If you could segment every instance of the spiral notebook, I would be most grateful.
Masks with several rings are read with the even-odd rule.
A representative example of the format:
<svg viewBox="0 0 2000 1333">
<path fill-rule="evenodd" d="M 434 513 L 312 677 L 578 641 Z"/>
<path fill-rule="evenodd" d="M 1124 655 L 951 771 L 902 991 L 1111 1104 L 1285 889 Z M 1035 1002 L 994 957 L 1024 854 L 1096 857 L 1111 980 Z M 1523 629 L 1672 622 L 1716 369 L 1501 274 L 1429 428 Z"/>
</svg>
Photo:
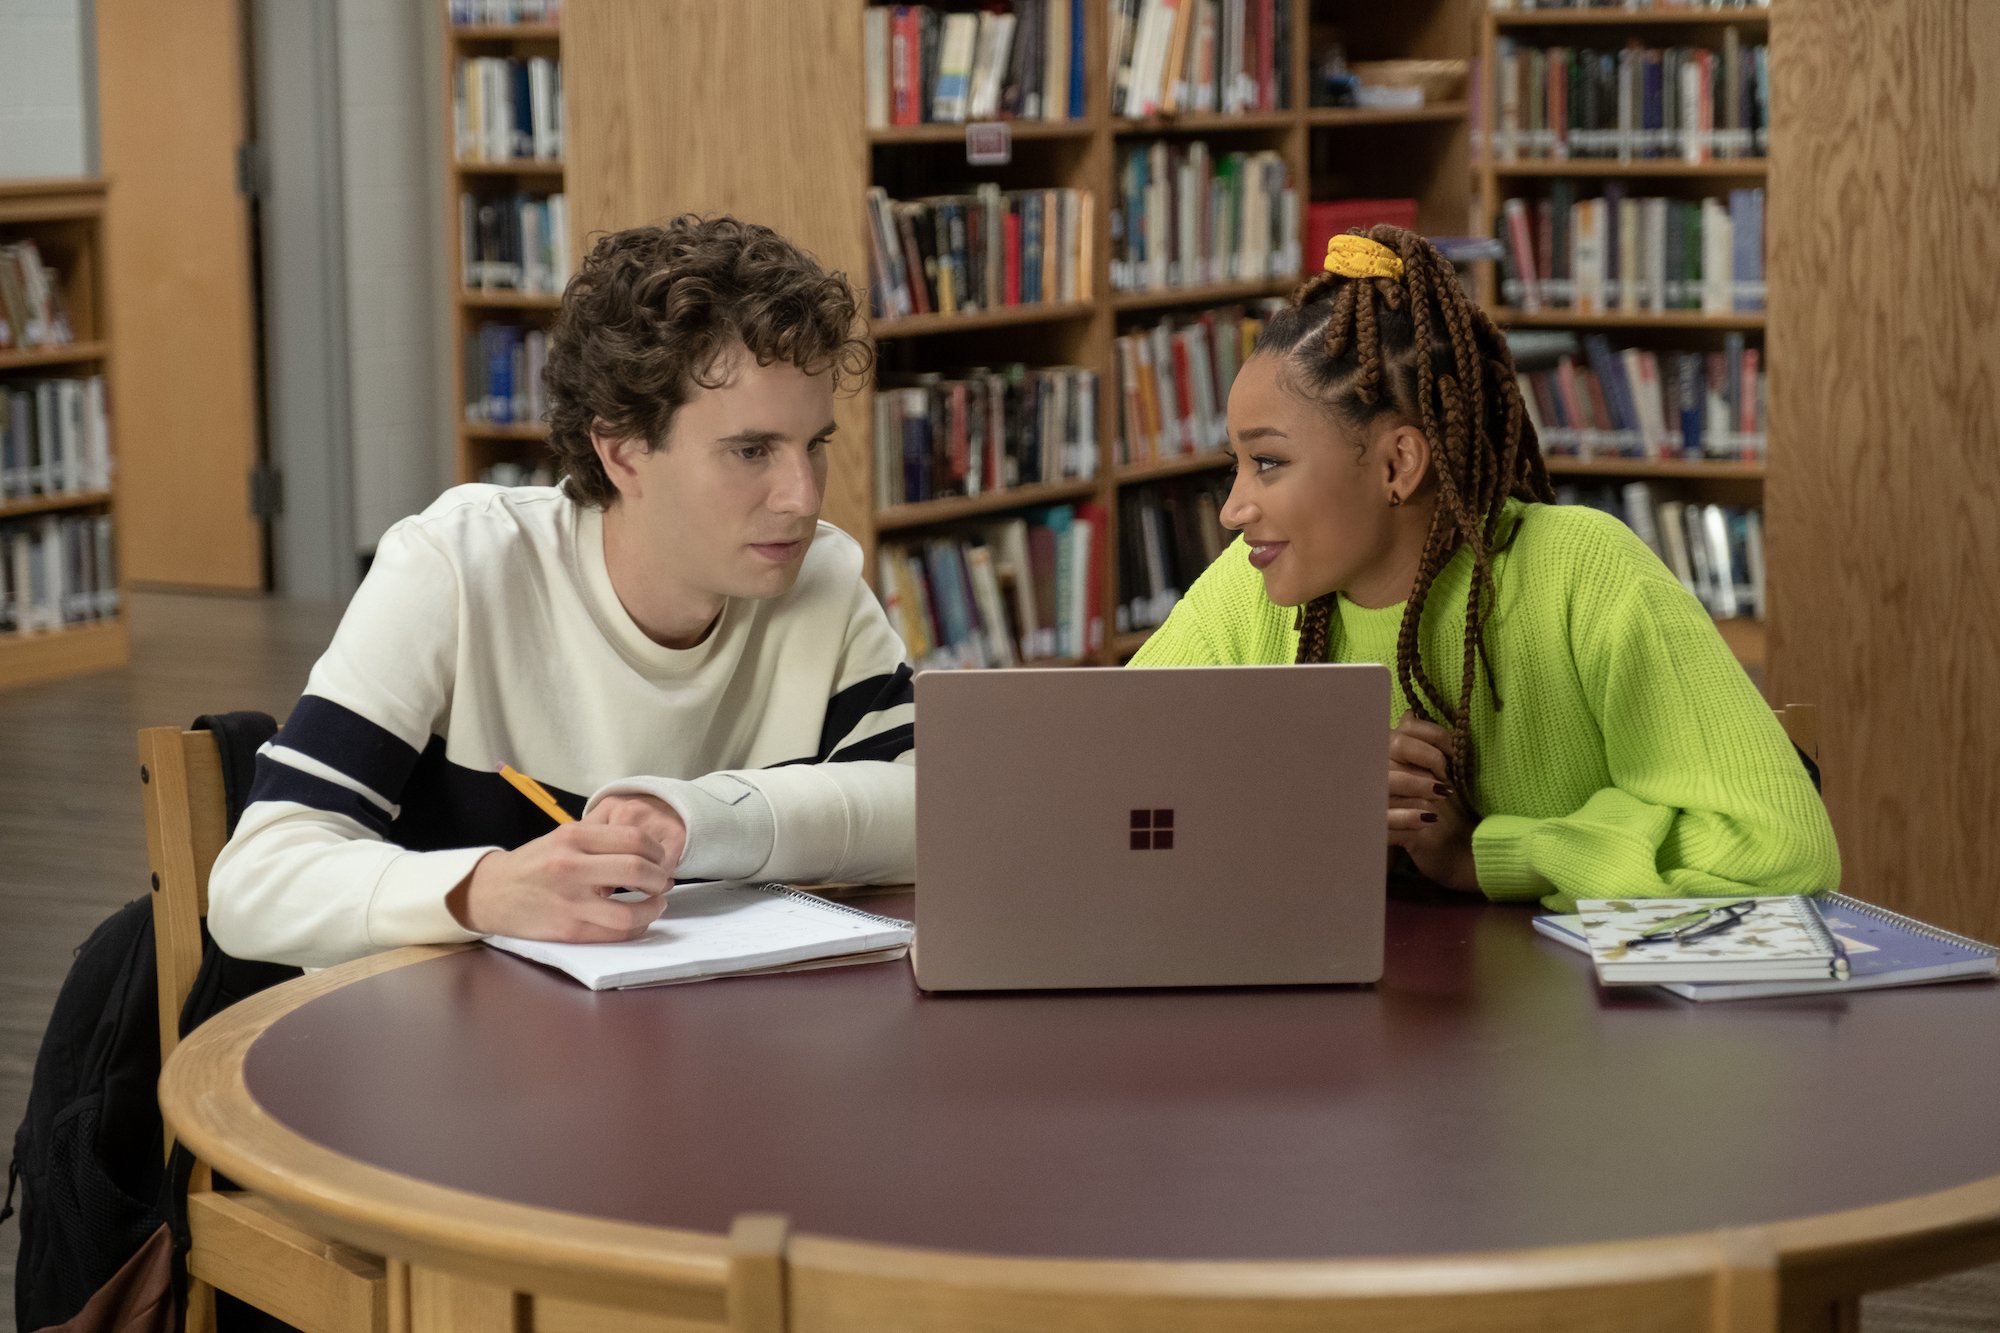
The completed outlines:
<svg viewBox="0 0 2000 1333">
<path fill-rule="evenodd" d="M 594 990 L 654 985 L 725 976 L 886 960 L 904 956 L 915 931 L 910 923 L 878 915 L 776 883 L 699 883 L 678 886 L 669 893 L 665 912 L 636 940 L 609 943 L 573 944 L 495 936 L 486 940 L 492 947 L 559 969 Z"/>
<path fill-rule="evenodd" d="M 1708 1001 L 1841 992 L 2000 976 L 2000 949 L 1836 892 L 1807 899 L 1848 959 L 1849 973 L 1845 979 L 1820 978 L 1765 981 L 1730 979 L 1666 981 L 1662 987 L 1689 1000 Z M 1537 916 L 1533 924 L 1540 933 L 1578 950 L 1590 952 L 1578 915 Z"/>
</svg>

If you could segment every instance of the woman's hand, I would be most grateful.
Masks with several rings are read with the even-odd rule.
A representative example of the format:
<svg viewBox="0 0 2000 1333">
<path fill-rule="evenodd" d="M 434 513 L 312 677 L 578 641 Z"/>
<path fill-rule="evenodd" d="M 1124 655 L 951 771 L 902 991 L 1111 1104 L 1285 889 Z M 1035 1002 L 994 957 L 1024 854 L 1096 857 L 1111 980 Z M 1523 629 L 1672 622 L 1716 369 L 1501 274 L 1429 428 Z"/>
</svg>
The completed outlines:
<svg viewBox="0 0 2000 1333">
<path fill-rule="evenodd" d="M 1413 711 L 1404 713 L 1392 733 L 1389 755 L 1388 790 L 1388 845 L 1405 849 L 1423 876 L 1442 886 L 1471 893 L 1479 890 L 1471 839 L 1476 821 L 1468 818 L 1454 798 L 1446 752 L 1452 741 L 1449 730 L 1420 718 Z"/>
</svg>

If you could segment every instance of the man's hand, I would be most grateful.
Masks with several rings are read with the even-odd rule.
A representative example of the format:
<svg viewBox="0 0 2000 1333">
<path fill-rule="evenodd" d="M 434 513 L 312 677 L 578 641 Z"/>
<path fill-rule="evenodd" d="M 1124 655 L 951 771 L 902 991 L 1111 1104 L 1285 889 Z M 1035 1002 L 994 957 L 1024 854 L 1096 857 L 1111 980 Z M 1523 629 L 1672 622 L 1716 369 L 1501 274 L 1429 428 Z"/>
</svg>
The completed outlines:
<svg viewBox="0 0 2000 1333">
<path fill-rule="evenodd" d="M 1467 817 L 1455 800 L 1446 753 L 1451 743 L 1451 732 L 1406 711 L 1391 735 L 1388 780 L 1388 845 L 1406 849 L 1420 873 L 1444 887 L 1470 892 L 1479 891 L 1471 838 L 1475 822 Z"/>
<path fill-rule="evenodd" d="M 597 802 L 584 818 L 584 823 L 636 829 L 661 847 L 665 851 L 667 867 L 670 873 L 676 868 L 686 849 L 687 829 L 679 813 L 668 803 L 655 796 L 641 795 L 609 795 Z"/>
<path fill-rule="evenodd" d="M 447 897 L 447 906 L 461 925 L 474 932 L 562 942 L 607 942 L 636 938 L 663 912 L 683 838 L 677 838 L 671 851 L 639 828 L 593 820 L 567 824 L 514 850 L 489 853 Z M 625 888 L 648 894 L 642 902 L 613 901 L 608 896 Z"/>
</svg>

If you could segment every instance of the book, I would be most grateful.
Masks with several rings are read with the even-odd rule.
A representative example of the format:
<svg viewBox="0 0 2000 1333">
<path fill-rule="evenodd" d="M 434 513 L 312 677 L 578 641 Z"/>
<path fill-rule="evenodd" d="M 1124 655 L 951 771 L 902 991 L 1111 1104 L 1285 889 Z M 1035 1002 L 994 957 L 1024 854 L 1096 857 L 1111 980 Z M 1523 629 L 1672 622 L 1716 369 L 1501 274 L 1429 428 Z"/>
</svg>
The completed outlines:
<svg viewBox="0 0 2000 1333">
<path fill-rule="evenodd" d="M 1825 925 L 1846 951 L 1850 971 L 1844 981 L 1829 978 L 1765 982 L 1667 982 L 1661 988 L 1696 1002 L 1834 993 L 2000 976 L 2000 949 L 1842 894 L 1829 893 L 1813 899 Z M 1535 918 L 1534 927 L 1543 935 L 1586 953 L 1589 947 L 1576 915 L 1548 915 Z"/>
<path fill-rule="evenodd" d="M 1785 895 L 1724 899 L 1579 900 L 1577 917 L 1603 985 L 1619 985 L 1676 982 L 1759 982 L 1828 979 L 1846 971 L 1845 956 L 1807 895 Z M 1692 924 L 1705 915 L 1728 907 L 1743 912 L 1742 920 L 1727 930 L 1639 944 L 1642 938 Z"/>
<path fill-rule="evenodd" d="M 669 892 L 666 912 L 634 941 L 575 944 L 492 936 L 488 945 L 562 971 L 593 990 L 618 989 L 818 965 L 881 960 L 902 956 L 914 935 L 914 926 L 782 885 L 719 882 L 682 885 Z"/>
</svg>

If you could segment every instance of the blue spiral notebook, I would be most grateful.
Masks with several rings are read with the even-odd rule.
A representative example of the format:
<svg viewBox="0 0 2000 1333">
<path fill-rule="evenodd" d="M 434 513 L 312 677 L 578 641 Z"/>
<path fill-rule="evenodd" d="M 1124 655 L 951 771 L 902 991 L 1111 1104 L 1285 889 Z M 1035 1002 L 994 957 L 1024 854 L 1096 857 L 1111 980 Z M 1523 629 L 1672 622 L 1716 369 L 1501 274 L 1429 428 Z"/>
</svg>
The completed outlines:
<svg viewBox="0 0 2000 1333">
<path fill-rule="evenodd" d="M 1838 893 L 1813 896 L 1823 923 L 1844 947 L 1850 970 L 1846 979 L 1731 982 L 1661 982 L 1662 988 L 1693 1001 L 1707 1001 L 1844 992 L 1973 978 L 1992 978 L 2000 973 L 2000 949 L 1888 910 Z M 1590 949 L 1576 915 L 1546 915 L 1534 918 L 1535 929 L 1550 938 L 1587 953 Z"/>
</svg>

